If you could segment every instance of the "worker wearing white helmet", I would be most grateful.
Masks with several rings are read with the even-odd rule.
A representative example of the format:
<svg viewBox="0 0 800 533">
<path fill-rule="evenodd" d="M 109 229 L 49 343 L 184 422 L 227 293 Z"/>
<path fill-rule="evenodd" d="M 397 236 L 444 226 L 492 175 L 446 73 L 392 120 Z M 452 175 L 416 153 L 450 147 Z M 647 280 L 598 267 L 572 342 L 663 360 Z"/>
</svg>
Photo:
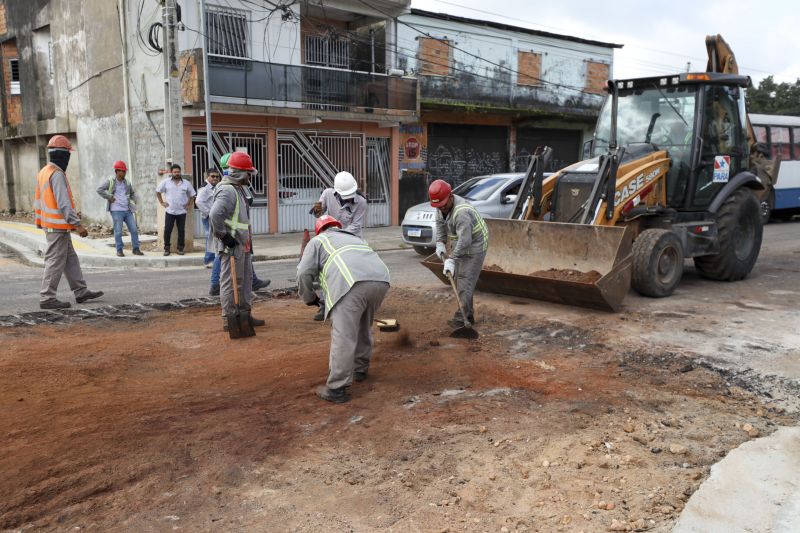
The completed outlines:
<svg viewBox="0 0 800 533">
<path fill-rule="evenodd" d="M 367 201 L 363 194 L 358 190 L 358 184 L 351 173 L 344 171 L 338 173 L 334 178 L 334 187 L 325 189 L 322 193 L 318 202 L 314 205 L 313 212 L 318 217 L 329 215 L 339 222 L 343 230 L 363 239 L 362 230 L 366 220 Z M 323 321 L 325 314 L 325 302 L 322 300 L 319 312 L 314 316 L 314 320 Z"/>
<path fill-rule="evenodd" d="M 326 214 L 331 216 L 341 223 L 343 230 L 362 238 L 362 230 L 365 224 L 367 205 L 366 197 L 358 190 L 358 185 L 353 175 L 345 171 L 337 174 L 334 178 L 334 187 L 325 189 L 314 208 L 314 214 L 318 217 Z"/>
</svg>

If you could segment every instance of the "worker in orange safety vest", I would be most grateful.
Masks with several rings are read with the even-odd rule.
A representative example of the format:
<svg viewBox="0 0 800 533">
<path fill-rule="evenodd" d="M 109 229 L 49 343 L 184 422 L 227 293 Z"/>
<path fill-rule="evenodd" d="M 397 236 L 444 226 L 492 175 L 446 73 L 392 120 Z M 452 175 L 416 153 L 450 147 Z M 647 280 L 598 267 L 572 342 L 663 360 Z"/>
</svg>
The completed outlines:
<svg viewBox="0 0 800 533">
<path fill-rule="evenodd" d="M 44 273 L 41 291 L 40 309 L 58 309 L 69 308 L 72 304 L 56 299 L 57 290 L 62 274 L 66 276 L 77 302 L 80 303 L 103 296 L 103 291 L 90 291 L 84 280 L 77 255 L 72 244 L 70 232 L 74 231 L 83 238 L 89 234 L 81 224 L 80 213 L 76 212 L 73 196 L 65 172 L 69 162 L 72 147 L 67 138 L 62 135 L 54 135 L 47 144 L 49 163 L 38 172 L 34 204 L 36 226 L 44 230 L 47 242 L 47 248 L 44 258 Z"/>
</svg>

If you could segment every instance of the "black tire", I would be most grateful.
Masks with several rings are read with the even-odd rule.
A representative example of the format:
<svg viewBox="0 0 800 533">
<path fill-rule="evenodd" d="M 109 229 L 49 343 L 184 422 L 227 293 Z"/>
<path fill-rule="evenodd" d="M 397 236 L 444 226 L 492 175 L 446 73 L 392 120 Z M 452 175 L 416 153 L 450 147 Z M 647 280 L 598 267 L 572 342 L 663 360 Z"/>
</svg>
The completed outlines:
<svg viewBox="0 0 800 533">
<path fill-rule="evenodd" d="M 434 251 L 436 249 L 427 247 L 414 245 L 413 248 L 416 253 L 420 255 L 425 256 L 431 255 Z"/>
<path fill-rule="evenodd" d="M 642 295 L 657 298 L 665 297 L 671 295 L 680 281 L 683 271 L 684 254 L 680 240 L 672 231 L 664 229 L 648 229 L 639 234 L 633 244 L 632 287 Z"/>
<path fill-rule="evenodd" d="M 775 202 L 775 194 L 774 189 L 770 187 L 770 190 L 766 193 L 764 198 L 761 200 L 760 204 L 762 223 L 762 225 L 767 225 L 772 217 L 772 212 L 774 208 Z"/>
<path fill-rule="evenodd" d="M 759 255 L 763 232 L 760 203 L 748 188 L 740 188 L 725 200 L 717 214 L 717 225 L 719 245 L 719 254 L 697 257 L 693 260 L 700 274 L 707 278 L 720 281 L 735 281 L 743 279 L 750 273 Z"/>
</svg>

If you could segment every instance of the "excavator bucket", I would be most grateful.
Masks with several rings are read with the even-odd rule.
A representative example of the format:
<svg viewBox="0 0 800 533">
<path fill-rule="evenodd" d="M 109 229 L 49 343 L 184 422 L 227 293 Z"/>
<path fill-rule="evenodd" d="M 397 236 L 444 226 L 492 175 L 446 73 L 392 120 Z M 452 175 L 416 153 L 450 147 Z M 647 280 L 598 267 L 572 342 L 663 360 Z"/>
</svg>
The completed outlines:
<svg viewBox="0 0 800 533">
<path fill-rule="evenodd" d="M 482 291 L 536 299 L 609 311 L 618 311 L 630 286 L 632 259 L 632 231 L 627 227 L 614 227 L 564 223 L 487 219 L 490 236 L 490 243 L 477 286 Z M 447 285 L 448 280 L 442 273 L 442 263 L 433 255 L 422 262 Z"/>
</svg>

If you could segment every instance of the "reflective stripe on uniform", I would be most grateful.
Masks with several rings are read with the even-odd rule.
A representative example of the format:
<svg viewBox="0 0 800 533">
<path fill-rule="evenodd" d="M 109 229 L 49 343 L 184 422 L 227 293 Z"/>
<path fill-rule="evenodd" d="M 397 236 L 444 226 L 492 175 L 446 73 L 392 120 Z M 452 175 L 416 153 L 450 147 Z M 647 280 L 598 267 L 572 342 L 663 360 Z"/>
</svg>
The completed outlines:
<svg viewBox="0 0 800 533">
<path fill-rule="evenodd" d="M 240 230 L 249 230 L 249 223 L 243 223 L 239 222 L 240 203 L 238 191 L 236 189 L 233 185 L 230 185 L 234 190 L 236 197 L 236 203 L 233 215 L 231 219 L 225 220 L 225 224 L 230 228 L 235 237 L 237 232 Z"/>
<path fill-rule="evenodd" d="M 346 263 L 342 257 L 344 253 L 352 251 L 363 251 L 371 253 L 374 251 L 367 245 L 346 245 L 339 248 L 334 247 L 327 236 L 321 235 L 318 237 L 329 256 L 320 275 L 320 284 L 324 292 L 327 293 L 327 281 L 328 271 L 331 265 L 335 264 L 348 286 L 352 287 L 355 282 L 352 274 Z"/>
<path fill-rule="evenodd" d="M 483 251 L 488 250 L 488 237 L 489 239 L 488 229 L 483 219 L 475 208 L 471 204 L 465 203 L 456 206 L 453 210 L 452 218 L 455 225 L 457 215 L 462 211 L 467 210 L 472 211 L 475 216 L 475 221 L 472 226 L 472 235 L 474 236 L 480 234 L 483 238 Z M 453 241 L 457 241 L 458 235 L 450 235 L 450 237 Z"/>
</svg>

